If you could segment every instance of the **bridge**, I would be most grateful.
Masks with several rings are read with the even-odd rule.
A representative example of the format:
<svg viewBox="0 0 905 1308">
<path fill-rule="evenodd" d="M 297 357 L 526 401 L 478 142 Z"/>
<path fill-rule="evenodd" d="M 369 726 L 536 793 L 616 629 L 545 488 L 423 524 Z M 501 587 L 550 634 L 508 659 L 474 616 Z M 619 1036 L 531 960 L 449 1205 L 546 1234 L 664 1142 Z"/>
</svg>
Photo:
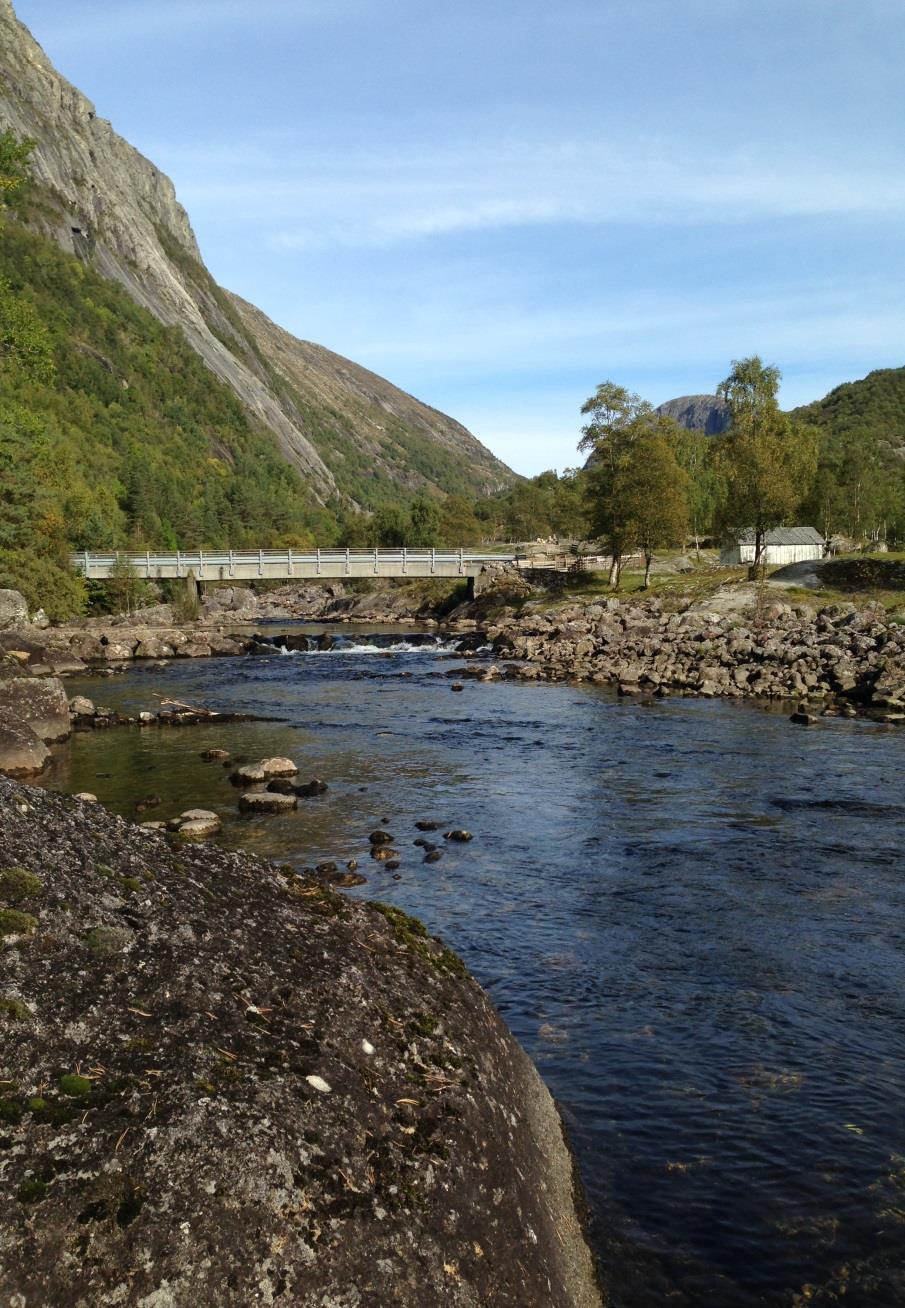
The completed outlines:
<svg viewBox="0 0 905 1308">
<path fill-rule="evenodd" d="M 203 550 L 128 554 L 81 551 L 71 556 L 72 566 L 90 580 L 107 580 L 126 568 L 134 575 L 151 580 L 184 579 L 201 583 L 237 581 L 381 577 L 396 578 L 415 577 L 476 578 L 491 564 L 519 563 L 518 555 L 442 549 L 377 548 L 300 551 L 294 549 L 227 551 Z"/>
</svg>

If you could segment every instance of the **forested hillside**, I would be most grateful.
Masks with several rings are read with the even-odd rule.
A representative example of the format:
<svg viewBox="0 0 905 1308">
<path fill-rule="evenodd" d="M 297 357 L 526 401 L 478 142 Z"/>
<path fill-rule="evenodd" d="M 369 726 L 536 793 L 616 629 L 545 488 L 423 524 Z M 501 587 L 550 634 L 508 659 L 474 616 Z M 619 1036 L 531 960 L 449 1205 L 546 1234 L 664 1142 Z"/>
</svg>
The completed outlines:
<svg viewBox="0 0 905 1308">
<path fill-rule="evenodd" d="M 899 544 L 905 537 L 905 368 L 872 371 L 866 378 L 837 387 L 822 399 L 794 411 L 792 416 L 815 427 L 819 431 L 820 451 L 817 473 L 806 506 L 813 523 L 828 535 L 838 531 L 857 540 L 887 540 Z"/>
<path fill-rule="evenodd" d="M 134 303 L 120 286 L 98 275 L 74 257 L 7 217 L 0 226 L 0 329 L 6 337 L 16 322 L 31 322 L 49 366 L 22 368 L 4 354 L 0 368 L 0 505 L 0 583 L 23 588 L 33 603 L 64 610 L 78 589 L 55 566 L 71 548 L 157 545 L 306 543 L 337 534 L 336 518 L 317 504 L 301 477 L 283 458 L 273 434 L 250 419 L 234 393 L 211 373 L 177 327 L 167 327 Z"/>
</svg>

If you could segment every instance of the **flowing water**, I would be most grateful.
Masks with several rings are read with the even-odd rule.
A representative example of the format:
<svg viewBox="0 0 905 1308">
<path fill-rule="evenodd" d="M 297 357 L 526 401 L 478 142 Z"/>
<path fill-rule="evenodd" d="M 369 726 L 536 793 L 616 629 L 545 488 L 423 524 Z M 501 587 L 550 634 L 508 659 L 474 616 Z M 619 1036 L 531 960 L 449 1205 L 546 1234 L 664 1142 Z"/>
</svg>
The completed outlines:
<svg viewBox="0 0 905 1308">
<path fill-rule="evenodd" d="M 894 728 L 838 719 L 806 731 L 763 709 L 705 700 L 631 701 L 593 687 L 471 681 L 456 695 L 444 675 L 455 656 L 434 641 L 370 633 L 348 636 L 342 651 L 140 665 L 121 678 L 72 681 L 69 689 L 125 711 L 154 707 L 161 697 L 260 714 L 273 720 L 167 730 L 128 728 L 78 735 L 59 760 L 51 785 L 93 792 L 113 810 L 131 815 L 136 798 L 156 793 L 164 803 L 148 817 L 168 817 L 195 805 L 214 808 L 227 820 L 220 842 L 298 866 L 357 857 L 370 883 L 359 891 L 414 912 L 463 955 L 537 1065 L 563 1108 L 587 1189 L 593 1240 L 615 1308 L 734 1308 L 839 1303 L 855 1308 L 905 1306 L 905 888 L 902 735 Z M 288 816 L 240 819 L 226 770 L 199 757 L 216 745 L 249 759 L 287 754 L 330 789 Z M 442 862 L 424 865 L 414 823 L 426 817 L 474 832 L 471 844 L 445 848 Z M 368 859 L 368 832 L 387 823 L 403 856 L 396 875 Z"/>
</svg>

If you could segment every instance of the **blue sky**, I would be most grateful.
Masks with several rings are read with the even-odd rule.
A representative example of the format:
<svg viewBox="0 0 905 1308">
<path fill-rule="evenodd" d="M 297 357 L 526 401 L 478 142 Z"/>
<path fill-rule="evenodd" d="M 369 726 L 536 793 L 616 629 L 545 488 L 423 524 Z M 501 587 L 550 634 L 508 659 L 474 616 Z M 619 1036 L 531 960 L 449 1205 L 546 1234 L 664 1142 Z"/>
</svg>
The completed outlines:
<svg viewBox="0 0 905 1308">
<path fill-rule="evenodd" d="M 127 138 L 173 177 L 213 274 L 296 334 L 344 353 L 461 420 L 510 465 L 526 474 L 575 464 L 581 403 L 604 378 L 618 381 L 657 403 L 680 394 L 712 391 L 736 358 L 757 352 L 784 371 L 783 403 L 802 403 L 876 367 L 905 365 L 905 78 L 905 5 L 899 0 L 461 0 L 455 4 L 389 0 L 17 0 L 17 11 L 52 58 Z"/>
</svg>

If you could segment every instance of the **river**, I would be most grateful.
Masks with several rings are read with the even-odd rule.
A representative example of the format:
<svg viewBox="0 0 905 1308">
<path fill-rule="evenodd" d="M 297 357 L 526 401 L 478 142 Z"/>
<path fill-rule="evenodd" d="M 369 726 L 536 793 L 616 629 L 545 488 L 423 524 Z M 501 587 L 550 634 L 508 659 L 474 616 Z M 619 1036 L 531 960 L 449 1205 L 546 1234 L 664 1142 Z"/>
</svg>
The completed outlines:
<svg viewBox="0 0 905 1308">
<path fill-rule="evenodd" d="M 299 866 L 357 858 L 369 883 L 358 891 L 413 912 L 462 954 L 538 1067 L 563 1108 L 589 1199 L 592 1237 L 615 1308 L 737 1308 L 843 1303 L 849 1308 L 888 1308 L 905 1303 L 905 860 L 902 737 L 895 728 L 837 718 L 807 731 L 789 725 L 786 715 L 736 703 L 670 698 L 641 703 L 591 686 L 470 681 L 455 695 L 443 673 L 460 662 L 441 648 L 410 645 L 399 633 L 357 631 L 342 651 L 138 665 L 121 678 L 71 680 L 69 690 L 126 712 L 155 707 L 161 697 L 263 715 L 274 720 L 166 730 L 127 728 L 77 735 L 61 754 L 49 785 L 72 791 L 91 790 L 112 810 L 131 816 L 136 798 L 156 794 L 163 802 L 151 819 L 198 806 L 216 809 L 226 820 L 221 842 Z M 199 757 L 216 745 L 248 759 L 286 754 L 330 789 L 287 816 L 240 819 L 226 770 Z M 414 823 L 425 817 L 474 832 L 472 843 L 445 848 L 440 863 L 424 865 Z M 386 824 L 403 856 L 396 874 L 368 859 L 368 832 Z"/>
</svg>

